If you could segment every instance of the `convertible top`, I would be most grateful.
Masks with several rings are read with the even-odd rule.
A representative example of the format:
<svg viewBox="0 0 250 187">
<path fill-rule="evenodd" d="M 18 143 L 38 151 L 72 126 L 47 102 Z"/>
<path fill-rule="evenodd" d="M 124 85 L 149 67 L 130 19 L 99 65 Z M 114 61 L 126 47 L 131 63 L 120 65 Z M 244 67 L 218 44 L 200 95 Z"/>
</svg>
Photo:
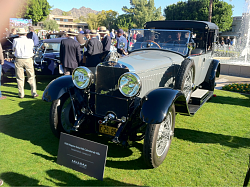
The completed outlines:
<svg viewBox="0 0 250 187">
<path fill-rule="evenodd" d="M 209 22 L 204 21 L 188 20 L 162 20 L 160 21 L 155 21 L 147 22 L 144 26 L 145 29 L 168 29 L 185 30 L 190 30 L 192 31 L 194 29 L 211 30 L 219 30 L 218 26 L 216 24 Z"/>
</svg>

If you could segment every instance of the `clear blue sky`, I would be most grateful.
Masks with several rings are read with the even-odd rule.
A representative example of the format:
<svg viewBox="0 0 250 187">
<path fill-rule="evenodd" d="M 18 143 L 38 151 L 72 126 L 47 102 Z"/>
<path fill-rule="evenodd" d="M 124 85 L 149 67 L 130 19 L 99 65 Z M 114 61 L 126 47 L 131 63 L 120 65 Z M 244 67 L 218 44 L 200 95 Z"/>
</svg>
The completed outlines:
<svg viewBox="0 0 250 187">
<path fill-rule="evenodd" d="M 72 9 L 73 8 L 79 8 L 83 6 L 87 8 L 91 8 L 91 9 L 99 11 L 104 10 L 112 10 L 116 11 L 120 14 L 121 14 L 125 13 L 121 10 L 123 6 L 131 7 L 130 6 L 130 0 L 46 0 L 54 7 L 51 9 L 58 8 L 64 11 L 68 11 Z M 226 2 L 234 6 L 233 11 L 233 16 L 241 16 L 244 11 L 246 11 L 244 7 L 245 7 L 245 0 L 223 0 Z M 176 3 L 181 0 L 154 0 L 155 4 L 156 9 L 157 8 L 161 6 L 162 10 L 162 14 L 164 8 L 169 5 Z"/>
</svg>

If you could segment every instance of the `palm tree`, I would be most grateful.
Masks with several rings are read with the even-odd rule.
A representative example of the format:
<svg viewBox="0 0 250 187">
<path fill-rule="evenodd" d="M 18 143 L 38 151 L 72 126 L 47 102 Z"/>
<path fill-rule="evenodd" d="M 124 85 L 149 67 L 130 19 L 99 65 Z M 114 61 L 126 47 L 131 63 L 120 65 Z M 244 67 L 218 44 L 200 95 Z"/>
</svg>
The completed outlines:
<svg viewBox="0 0 250 187">
<path fill-rule="evenodd" d="M 212 12 L 213 0 L 210 0 L 209 7 L 209 13 L 208 18 L 208 22 L 211 22 L 212 16 Z"/>
</svg>

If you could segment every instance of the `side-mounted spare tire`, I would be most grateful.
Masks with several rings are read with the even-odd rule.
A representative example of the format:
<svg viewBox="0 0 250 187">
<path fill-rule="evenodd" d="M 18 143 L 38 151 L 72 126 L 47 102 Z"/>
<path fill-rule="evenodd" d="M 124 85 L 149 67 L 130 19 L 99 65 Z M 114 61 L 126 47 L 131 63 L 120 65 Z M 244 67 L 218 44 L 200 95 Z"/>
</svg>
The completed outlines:
<svg viewBox="0 0 250 187">
<path fill-rule="evenodd" d="M 194 87 L 194 80 L 195 70 L 194 61 L 191 59 L 185 59 L 182 63 L 179 69 L 178 73 L 176 77 L 175 85 L 175 89 L 179 89 L 180 90 L 184 93 L 187 103 L 188 103 L 191 97 L 192 92 Z"/>
</svg>

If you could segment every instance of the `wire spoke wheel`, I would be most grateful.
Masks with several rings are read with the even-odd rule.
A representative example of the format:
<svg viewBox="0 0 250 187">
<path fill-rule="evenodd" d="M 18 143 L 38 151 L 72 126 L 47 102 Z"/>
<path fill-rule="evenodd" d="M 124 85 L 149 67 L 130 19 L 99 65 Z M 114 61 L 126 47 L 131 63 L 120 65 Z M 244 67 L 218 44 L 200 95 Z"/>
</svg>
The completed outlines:
<svg viewBox="0 0 250 187">
<path fill-rule="evenodd" d="M 172 126 L 172 113 L 168 113 L 168 114 L 166 118 L 160 125 L 160 126 L 156 143 L 156 152 L 157 156 L 162 156 L 166 149 L 170 143 L 171 137 L 173 135 Z"/>
<path fill-rule="evenodd" d="M 183 92 L 186 98 L 186 99 L 190 98 L 192 92 L 193 86 L 193 69 L 191 68 L 187 74 L 184 81 Z"/>
<path fill-rule="evenodd" d="M 149 168 L 155 168 L 159 166 L 164 160 L 167 154 L 171 144 L 172 138 L 174 134 L 175 118 L 175 110 L 174 103 L 169 109 L 169 110 L 164 120 L 159 124 L 148 124 L 146 130 L 144 141 L 143 154 L 144 159 Z"/>
</svg>

